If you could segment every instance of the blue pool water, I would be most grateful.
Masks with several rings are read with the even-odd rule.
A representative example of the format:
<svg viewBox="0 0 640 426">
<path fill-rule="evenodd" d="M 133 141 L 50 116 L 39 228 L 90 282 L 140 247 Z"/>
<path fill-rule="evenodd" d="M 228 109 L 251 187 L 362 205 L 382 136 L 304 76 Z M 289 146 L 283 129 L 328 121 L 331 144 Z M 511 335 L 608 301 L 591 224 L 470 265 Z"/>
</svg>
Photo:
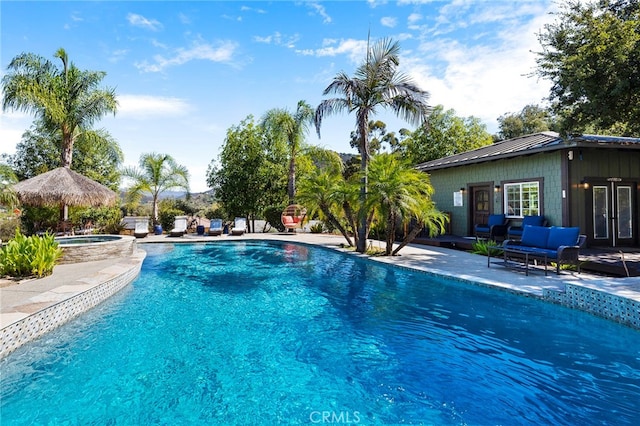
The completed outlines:
<svg viewBox="0 0 640 426">
<path fill-rule="evenodd" d="M 209 244 L 144 245 L 148 253 L 140 277 L 125 290 L 88 313 L 9 355 L 0 364 L 2 373 L 1 406 L 2 424 L 138 425 L 299 424 L 345 423 L 356 424 L 516 425 L 636 424 L 640 415 L 640 332 L 579 312 L 519 296 L 400 269 L 319 248 L 283 243 L 238 242 Z"/>
</svg>

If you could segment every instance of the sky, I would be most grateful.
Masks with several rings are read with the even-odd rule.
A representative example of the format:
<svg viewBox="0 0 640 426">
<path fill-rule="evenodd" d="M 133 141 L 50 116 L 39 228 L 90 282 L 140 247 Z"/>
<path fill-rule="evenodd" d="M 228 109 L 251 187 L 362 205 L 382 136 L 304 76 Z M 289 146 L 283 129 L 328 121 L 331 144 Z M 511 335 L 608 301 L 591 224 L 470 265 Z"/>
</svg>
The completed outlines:
<svg viewBox="0 0 640 426">
<path fill-rule="evenodd" d="M 4 1 L 0 2 L 0 76 L 5 75 L 11 59 L 23 52 L 35 53 L 56 63 L 55 52 L 64 47 L 71 61 L 80 69 L 107 72 L 101 86 L 114 88 L 119 102 L 117 114 L 106 116 L 93 127 L 106 129 L 118 142 L 125 156 L 125 166 L 136 166 L 142 154 L 152 152 L 168 154 L 189 170 L 191 192 L 207 191 L 206 174 L 208 166 L 217 160 L 228 129 L 239 124 L 251 114 L 257 122 L 269 109 L 280 108 L 294 112 L 300 99 L 315 107 L 325 98 L 323 91 L 340 71 L 352 76 L 365 57 L 368 37 L 373 42 L 386 37 L 400 42 L 400 70 L 430 94 L 429 103 L 454 110 L 459 117 L 477 116 L 492 134 L 499 132 L 497 118 L 506 113 L 517 113 L 529 104 L 545 105 L 551 83 L 533 76 L 536 53 L 542 49 L 536 37 L 553 18 L 554 2 L 547 0 L 475 0 L 241 1 Z M 313 127 L 307 135 L 306 142 L 340 152 L 355 153 L 348 143 L 355 126 L 355 115 L 346 113 L 324 118 L 319 139 Z M 0 152 L 13 154 L 23 132 L 31 127 L 34 116 L 9 110 L 0 112 Z M 385 122 L 389 131 L 415 128 L 384 110 L 374 118 Z"/>
</svg>

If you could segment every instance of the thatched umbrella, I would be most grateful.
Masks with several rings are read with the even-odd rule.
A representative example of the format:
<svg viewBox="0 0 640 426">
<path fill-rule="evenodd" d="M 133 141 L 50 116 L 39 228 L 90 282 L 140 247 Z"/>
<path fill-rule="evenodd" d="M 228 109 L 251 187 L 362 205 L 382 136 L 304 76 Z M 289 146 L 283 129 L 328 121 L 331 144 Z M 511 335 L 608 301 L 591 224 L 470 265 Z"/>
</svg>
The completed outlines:
<svg viewBox="0 0 640 426">
<path fill-rule="evenodd" d="M 113 205 L 117 199 L 117 194 L 109 188 L 78 173 L 67 167 L 60 167 L 13 185 L 13 189 L 22 204 L 36 206 L 61 206 L 61 218 L 67 221 L 67 211 L 66 206 L 92 206 Z"/>
</svg>

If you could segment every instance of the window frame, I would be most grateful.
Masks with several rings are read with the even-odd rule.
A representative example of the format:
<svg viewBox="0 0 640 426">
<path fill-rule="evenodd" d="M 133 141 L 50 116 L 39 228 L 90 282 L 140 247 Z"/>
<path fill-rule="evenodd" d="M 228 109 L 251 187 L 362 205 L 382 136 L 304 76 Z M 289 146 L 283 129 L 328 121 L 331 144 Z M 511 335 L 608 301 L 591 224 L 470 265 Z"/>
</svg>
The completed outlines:
<svg viewBox="0 0 640 426">
<path fill-rule="evenodd" d="M 503 182 L 501 186 L 503 194 L 503 212 L 507 218 L 516 219 L 521 219 L 528 215 L 543 215 L 543 196 L 542 198 L 543 191 L 542 178 L 537 179 L 528 179 Z M 523 193 L 523 187 L 528 185 L 537 187 L 537 206 L 534 208 L 528 206 L 526 214 L 525 214 L 523 206 L 524 202 Z M 509 197 L 509 187 L 518 187 L 519 200 L 518 201 L 520 205 L 519 210 L 519 214 L 510 214 L 508 210 L 509 202 L 508 195 Z"/>
</svg>

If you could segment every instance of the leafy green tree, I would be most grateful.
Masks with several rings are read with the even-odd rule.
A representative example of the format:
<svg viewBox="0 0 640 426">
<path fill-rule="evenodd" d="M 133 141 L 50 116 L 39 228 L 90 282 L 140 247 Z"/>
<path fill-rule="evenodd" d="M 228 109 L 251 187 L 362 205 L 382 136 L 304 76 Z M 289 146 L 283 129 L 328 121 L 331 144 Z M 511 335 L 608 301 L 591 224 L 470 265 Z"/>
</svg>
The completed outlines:
<svg viewBox="0 0 640 426">
<path fill-rule="evenodd" d="M 122 175 L 132 180 L 132 184 L 127 191 L 131 197 L 137 198 L 145 193 L 149 193 L 152 197 L 152 217 L 155 224 L 157 224 L 159 219 L 158 206 L 159 195 L 168 190 L 184 190 L 189 192 L 189 173 L 186 167 L 178 164 L 172 156 L 166 154 L 148 153 L 141 155 L 139 162 L 139 167 L 130 167 L 123 169 Z"/>
<path fill-rule="evenodd" d="M 124 160 L 124 156 L 118 143 L 105 129 L 91 130 L 84 132 L 78 136 L 74 149 L 76 153 L 73 169 L 77 172 L 90 178 L 114 190 L 118 189 L 121 177 L 119 168 Z M 54 141 L 61 139 L 58 131 L 50 132 L 37 119 L 32 128 L 24 133 L 16 148 L 16 153 L 4 157 L 8 164 L 12 166 L 20 180 L 30 178 L 58 167 L 60 159 L 60 145 Z"/>
<path fill-rule="evenodd" d="M 263 118 L 261 124 L 265 127 L 267 135 L 274 139 L 281 139 L 285 141 L 288 147 L 289 155 L 289 167 L 287 188 L 289 200 L 289 204 L 295 204 L 296 184 L 296 161 L 302 150 L 304 140 L 310 125 L 313 121 L 314 111 L 310 105 L 304 101 L 299 101 L 295 113 L 291 113 L 285 109 L 273 109 L 268 111 Z"/>
<path fill-rule="evenodd" d="M 504 140 L 535 133 L 552 130 L 559 130 L 550 111 L 537 105 L 527 105 L 518 113 L 510 113 L 504 114 L 498 118 L 499 127 L 498 140 Z"/>
<path fill-rule="evenodd" d="M 444 231 L 444 224 L 445 216 L 437 210 L 431 199 L 433 191 L 428 174 L 421 172 L 414 168 L 406 160 L 402 160 L 396 155 L 384 153 L 373 157 L 370 166 L 370 183 L 371 191 L 367 199 L 368 207 L 384 225 L 386 240 L 385 255 L 394 255 L 414 238 L 426 225 L 434 233 L 439 230 Z M 397 225 L 404 226 L 413 226 L 401 246 L 393 250 Z"/>
<path fill-rule="evenodd" d="M 445 110 L 443 105 L 437 105 L 433 110 L 424 125 L 415 130 L 411 135 L 403 140 L 400 151 L 411 163 L 416 164 L 437 159 L 478 148 L 492 143 L 492 137 L 486 130 L 486 126 L 477 118 L 471 116 L 466 118 L 458 117 L 453 109 Z"/>
<path fill-rule="evenodd" d="M 13 58 L 8 67 L 8 73 L 2 78 L 3 100 L 3 110 L 12 109 L 34 113 L 51 133 L 57 130 L 61 136 L 61 157 L 60 166 L 71 167 L 74 144 L 78 137 L 92 126 L 98 120 L 109 112 L 116 113 L 117 103 L 114 88 L 99 88 L 99 84 L 105 76 L 106 72 L 82 71 L 69 61 L 66 51 L 61 47 L 54 56 L 62 61 L 62 68 L 58 68 L 52 62 L 32 53 L 23 53 Z"/>
<path fill-rule="evenodd" d="M 537 75 L 552 82 L 550 97 L 552 110 L 562 118 L 562 133 L 576 133 L 588 129 L 626 136 L 640 135 L 640 3 L 635 0 L 603 0 L 597 1 L 563 0 L 555 22 L 546 25 L 538 37 L 543 50 L 537 53 Z"/>
<path fill-rule="evenodd" d="M 5 164 L 0 164 L 0 206 L 6 206 L 12 208 L 18 205 L 18 199 L 16 194 L 11 188 L 12 185 L 18 182 L 17 178 L 11 167 Z"/>
<path fill-rule="evenodd" d="M 364 62 L 357 68 L 353 78 L 342 72 L 338 74 L 324 91 L 323 95 L 336 94 L 338 97 L 323 100 L 316 109 L 315 120 L 316 129 L 319 136 L 322 122 L 325 116 L 346 111 L 350 113 L 355 111 L 357 132 L 359 139 L 358 148 L 361 158 L 360 205 L 365 207 L 368 193 L 368 165 L 370 156 L 369 127 L 370 118 L 382 108 L 388 108 L 412 124 L 421 124 L 431 111 L 427 103 L 429 94 L 418 87 L 409 76 L 398 71 L 400 47 L 398 43 L 388 39 L 383 39 L 367 50 L 367 56 Z M 357 251 L 363 253 L 366 249 L 366 240 L 369 230 L 367 218 L 368 212 L 361 209 L 359 216 Z"/>
<path fill-rule="evenodd" d="M 227 130 L 227 134 L 218 162 L 212 161 L 207 172 L 207 183 L 214 191 L 223 208 L 230 217 L 238 216 L 253 218 L 261 214 L 267 206 L 278 205 L 284 202 L 287 196 L 286 189 L 286 154 L 267 140 L 264 127 L 255 124 L 253 116 L 249 116 L 238 125 Z"/>
</svg>

